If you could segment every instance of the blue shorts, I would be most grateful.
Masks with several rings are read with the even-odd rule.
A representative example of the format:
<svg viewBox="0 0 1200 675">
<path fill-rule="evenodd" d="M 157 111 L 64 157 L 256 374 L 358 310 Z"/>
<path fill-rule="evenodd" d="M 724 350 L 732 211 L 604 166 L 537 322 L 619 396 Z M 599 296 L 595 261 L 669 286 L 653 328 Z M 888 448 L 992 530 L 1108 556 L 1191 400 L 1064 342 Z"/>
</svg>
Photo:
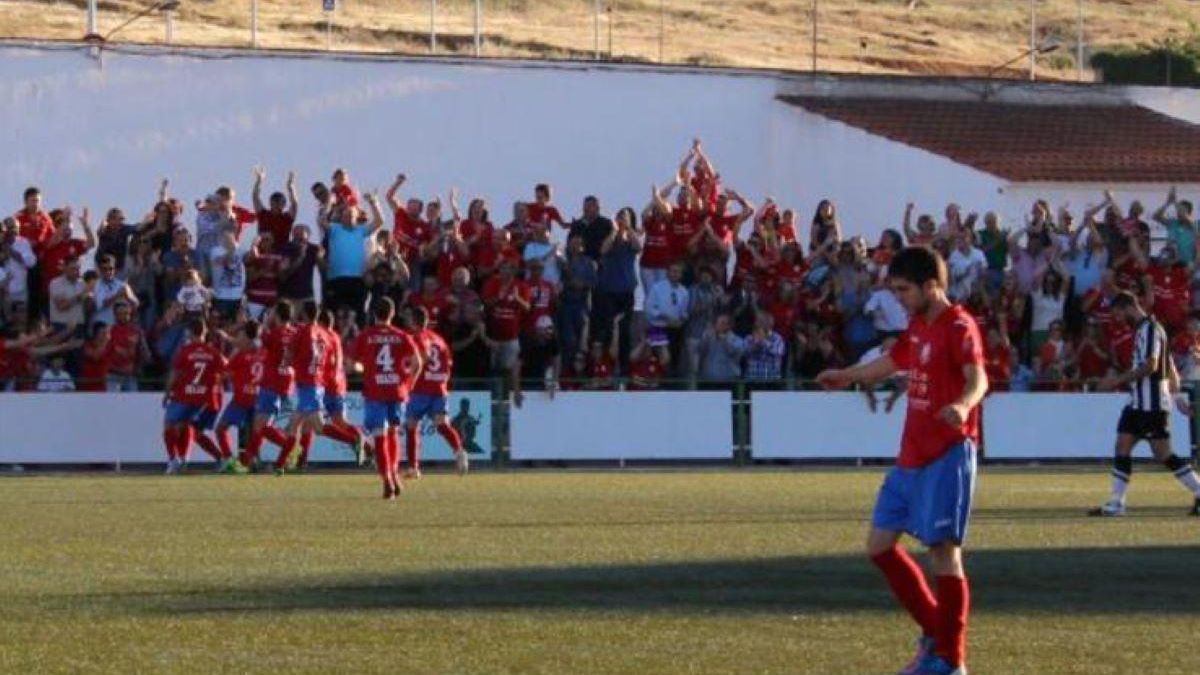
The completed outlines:
<svg viewBox="0 0 1200 675">
<path fill-rule="evenodd" d="M 208 431 L 213 429 L 217 420 L 219 412 L 217 409 L 203 408 L 200 411 L 192 422 L 192 426 L 197 429 L 203 431 Z"/>
<path fill-rule="evenodd" d="M 364 427 L 369 434 L 375 435 L 389 427 L 398 427 L 401 422 L 403 402 L 382 402 L 367 400 L 364 403 Z"/>
<path fill-rule="evenodd" d="M 244 427 L 252 422 L 254 414 L 254 408 L 239 405 L 235 403 L 231 403 L 225 407 L 217 425 L 224 427 Z"/>
<path fill-rule="evenodd" d="M 345 412 L 346 396 L 333 394 L 326 391 L 323 402 L 326 414 L 332 417 L 340 416 Z"/>
<path fill-rule="evenodd" d="M 406 418 L 409 422 L 419 421 L 427 416 L 431 418 L 441 414 L 446 414 L 448 402 L 447 397 L 416 393 L 412 395 L 405 408 Z"/>
<path fill-rule="evenodd" d="M 309 414 L 321 412 L 322 407 L 321 405 L 324 392 L 323 388 L 316 386 L 301 385 L 296 388 L 297 400 L 296 412 L 300 414 Z"/>
<path fill-rule="evenodd" d="M 255 412 L 258 414 L 271 417 L 278 415 L 282 410 L 282 406 L 286 397 L 268 389 L 260 387 L 256 401 Z"/>
<path fill-rule="evenodd" d="M 895 532 L 909 533 L 929 548 L 948 541 L 961 545 L 965 542 L 975 486 L 977 467 L 975 446 L 971 441 L 966 441 L 953 447 L 946 455 L 934 462 L 921 468 L 894 467 L 889 471 L 879 492 L 872 522 L 875 528 Z"/>
<path fill-rule="evenodd" d="M 168 425 L 174 425 L 186 423 L 191 424 L 200 414 L 203 409 L 201 406 L 190 405 L 173 401 L 169 401 L 164 414 L 164 422 Z"/>
</svg>

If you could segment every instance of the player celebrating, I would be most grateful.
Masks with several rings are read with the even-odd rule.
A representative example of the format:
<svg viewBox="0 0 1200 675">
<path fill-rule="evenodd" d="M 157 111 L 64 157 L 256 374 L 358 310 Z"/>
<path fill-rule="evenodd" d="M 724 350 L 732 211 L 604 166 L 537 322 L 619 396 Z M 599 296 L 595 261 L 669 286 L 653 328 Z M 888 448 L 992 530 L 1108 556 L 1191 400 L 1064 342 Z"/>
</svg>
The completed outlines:
<svg viewBox="0 0 1200 675">
<path fill-rule="evenodd" d="M 1123 515 L 1126 510 L 1126 495 L 1132 472 L 1132 450 L 1140 440 L 1147 440 L 1154 455 L 1194 497 L 1191 515 L 1200 517 L 1200 479 L 1188 461 L 1172 453 L 1169 423 L 1170 407 L 1173 399 L 1181 412 L 1190 417 L 1190 404 L 1185 395 L 1179 393 L 1179 376 L 1168 350 L 1166 334 L 1161 324 L 1147 313 L 1133 294 L 1123 291 L 1115 296 L 1111 305 L 1114 321 L 1122 321 L 1134 327 L 1135 341 L 1132 369 L 1122 375 L 1106 377 L 1099 385 L 1102 390 L 1113 390 L 1129 385 L 1130 403 L 1124 408 L 1118 423 L 1111 496 L 1105 504 L 1089 512 L 1093 516 L 1111 517 Z"/>
<path fill-rule="evenodd" d="M 375 301 L 371 309 L 373 324 L 358 335 L 353 346 L 354 359 L 363 367 L 364 427 L 374 438 L 377 469 L 384 483 L 383 499 L 396 499 L 403 487 L 398 474 L 398 432 L 401 421 L 401 409 L 408 396 L 411 379 L 421 371 L 422 360 L 416 344 L 407 334 L 391 325 L 395 312 L 395 306 L 391 299 L 384 297 Z"/>
<path fill-rule="evenodd" d="M 217 349 L 206 342 L 206 328 L 203 320 L 195 319 L 188 324 L 188 342 L 176 351 L 164 399 L 165 408 L 163 437 L 169 459 L 166 470 L 166 474 L 177 474 L 184 465 L 190 438 L 191 426 L 196 419 L 211 403 L 212 391 L 219 387 L 225 364 L 223 356 Z"/>
<path fill-rule="evenodd" d="M 253 421 L 256 402 L 265 367 L 265 352 L 258 346 L 259 324 L 249 319 L 241 328 L 235 341 L 236 353 L 228 360 L 227 373 L 233 395 L 231 402 L 226 406 L 219 419 L 215 433 L 222 457 L 227 458 L 222 465 L 221 471 L 232 471 L 237 463 L 232 457 L 232 448 L 228 433 L 229 427 L 235 427 L 244 432 Z"/>
<path fill-rule="evenodd" d="M 364 438 L 359 429 L 350 423 L 345 413 L 347 386 L 343 345 L 340 336 L 336 330 L 334 314 L 328 310 L 322 310 L 318 316 L 318 324 L 325 332 L 327 341 L 326 358 L 323 366 L 325 390 L 323 402 L 327 420 L 319 432 L 324 436 L 350 445 L 354 448 L 357 463 L 361 466 L 365 461 L 366 450 Z M 307 452 L 301 454 L 300 463 L 302 467 L 307 461 Z"/>
<path fill-rule="evenodd" d="M 452 351 L 442 337 L 429 327 L 429 315 L 423 307 L 416 307 L 411 310 L 412 335 L 424 359 L 423 365 L 414 387 L 412 396 L 406 410 L 406 445 L 407 463 L 406 478 L 420 478 L 420 422 L 427 416 L 434 421 L 437 431 L 453 449 L 457 471 L 461 476 L 467 472 L 469 463 L 460 436 L 450 423 L 447 413 L 449 386 L 453 362 Z"/>
<path fill-rule="evenodd" d="M 315 433 L 322 428 L 321 412 L 324 395 L 324 378 L 328 346 L 328 335 L 316 322 L 319 307 L 311 300 L 304 303 L 301 310 L 301 323 L 293 334 L 289 350 L 293 367 L 296 389 L 297 404 L 286 433 L 289 442 L 281 448 L 274 469 L 276 475 L 283 475 L 290 467 L 291 458 L 298 443 L 303 447 L 302 456 L 306 459 Z"/>
<path fill-rule="evenodd" d="M 291 395 L 294 385 L 294 372 L 291 366 L 290 349 L 298 327 L 292 323 L 292 305 L 285 301 L 280 301 L 275 307 L 271 319 L 273 323 L 262 337 L 263 349 L 266 355 L 264 373 L 256 401 L 253 429 L 247 448 L 242 452 L 233 468 L 236 473 L 246 473 L 255 463 L 264 440 L 270 440 L 282 449 L 290 443 L 289 438 L 273 425 L 273 421 L 282 409 L 283 404 Z"/>
<path fill-rule="evenodd" d="M 965 675 L 965 639 L 970 596 L 961 558 L 975 485 L 976 447 L 979 435 L 979 405 L 987 391 L 981 336 L 976 322 L 964 308 L 951 304 L 946 295 L 947 273 L 944 261 L 930 249 L 912 246 L 899 252 L 889 265 L 889 276 L 896 295 L 912 317 L 908 329 L 890 353 L 863 365 L 820 373 L 818 381 L 828 388 L 881 381 L 901 370 L 909 371 L 908 410 L 897 464 L 888 474 L 879 493 L 867 546 L 872 561 L 880 568 L 892 590 L 923 631 L 916 659 L 901 673 L 911 675 Z M 914 536 L 929 548 L 938 592 L 935 598 L 918 563 L 897 543 L 904 532 Z"/>
</svg>

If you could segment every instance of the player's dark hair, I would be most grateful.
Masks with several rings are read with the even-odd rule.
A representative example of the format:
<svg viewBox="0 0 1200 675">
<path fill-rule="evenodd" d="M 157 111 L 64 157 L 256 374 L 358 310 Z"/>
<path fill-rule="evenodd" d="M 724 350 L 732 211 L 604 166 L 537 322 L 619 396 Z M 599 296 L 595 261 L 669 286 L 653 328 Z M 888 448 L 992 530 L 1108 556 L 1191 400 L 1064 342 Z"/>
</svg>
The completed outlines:
<svg viewBox="0 0 1200 675">
<path fill-rule="evenodd" d="M 221 197 L 227 199 L 231 197 L 232 191 L 230 187 L 226 186 L 219 186 L 215 191 L 216 194 Z"/>
<path fill-rule="evenodd" d="M 23 194 L 23 198 L 27 200 L 31 197 L 36 196 L 41 194 L 40 188 L 33 186 L 30 187 L 26 188 Z"/>
<path fill-rule="evenodd" d="M 424 329 L 428 327 L 429 321 L 429 313 L 427 309 L 423 307 L 418 306 L 410 309 L 411 322 L 418 328 Z"/>
<path fill-rule="evenodd" d="M 323 309 L 317 314 L 317 318 L 316 320 L 319 325 L 325 328 L 332 328 L 335 324 L 335 317 L 333 312 L 328 309 Z"/>
<path fill-rule="evenodd" d="M 203 319 L 197 318 L 188 321 L 188 333 L 192 336 L 198 338 L 204 338 L 206 331 L 206 325 Z"/>
<path fill-rule="evenodd" d="M 258 322 L 251 319 L 245 322 L 242 327 L 243 334 L 250 340 L 255 340 L 258 338 L 260 331 L 260 326 Z"/>
<path fill-rule="evenodd" d="M 376 322 L 381 323 L 390 323 L 391 320 L 395 313 L 395 304 L 389 297 L 382 297 L 375 300 L 372 304 L 371 313 Z"/>
<path fill-rule="evenodd" d="M 546 183 L 539 183 L 534 187 L 535 194 L 541 193 L 550 194 L 550 186 Z"/>
<path fill-rule="evenodd" d="M 275 315 L 280 321 L 289 322 L 293 320 L 294 313 L 294 309 L 291 303 L 282 299 L 276 305 L 274 311 Z"/>
<path fill-rule="evenodd" d="M 311 323 L 315 321 L 319 312 L 319 305 L 313 300 L 307 300 L 302 303 L 301 312 L 302 320 L 306 323 Z"/>
<path fill-rule="evenodd" d="M 943 289 L 948 287 L 948 274 L 946 265 L 941 256 L 931 249 L 923 246 L 909 246 L 898 252 L 890 263 L 888 273 L 890 277 L 907 281 L 919 287 L 930 281 L 936 281 Z"/>
<path fill-rule="evenodd" d="M 1136 295 L 1130 292 L 1124 290 L 1117 293 L 1113 298 L 1111 302 L 1111 307 L 1115 309 L 1123 309 L 1131 307 L 1139 307 L 1140 305 Z"/>
</svg>

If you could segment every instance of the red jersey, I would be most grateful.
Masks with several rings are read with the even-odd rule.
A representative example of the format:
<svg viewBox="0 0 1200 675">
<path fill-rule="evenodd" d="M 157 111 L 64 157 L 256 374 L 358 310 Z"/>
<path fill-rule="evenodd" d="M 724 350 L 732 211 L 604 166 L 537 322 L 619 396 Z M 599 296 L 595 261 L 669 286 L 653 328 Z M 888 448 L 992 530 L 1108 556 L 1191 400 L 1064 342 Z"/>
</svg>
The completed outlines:
<svg viewBox="0 0 1200 675">
<path fill-rule="evenodd" d="M 363 367 L 363 396 L 367 401 L 384 402 L 401 402 L 407 400 L 412 377 L 418 367 L 418 346 L 410 336 L 397 328 L 387 325 L 372 325 L 361 332 L 354 342 L 354 354 Z"/>
<path fill-rule="evenodd" d="M 248 258 L 245 263 L 248 279 L 246 287 L 246 297 L 249 302 L 268 307 L 272 306 L 277 302 L 279 295 L 279 280 L 283 258 L 275 252 Z"/>
<path fill-rule="evenodd" d="M 424 359 L 421 371 L 413 388 L 414 393 L 438 397 L 448 397 L 449 385 L 453 363 L 453 353 L 443 338 L 436 332 L 427 328 L 414 336 Z"/>
<path fill-rule="evenodd" d="M 909 468 L 918 468 L 934 462 L 964 440 L 979 441 L 979 408 L 974 407 L 961 427 L 951 427 L 937 416 L 941 411 L 960 397 L 966 382 L 963 370 L 968 365 L 985 366 L 979 329 L 974 319 L 964 308 L 954 305 L 944 310 L 931 324 L 921 316 L 912 317 L 909 327 L 893 348 L 890 354 L 897 367 L 909 372 L 908 409 L 897 466 Z"/>
<path fill-rule="evenodd" d="M 109 357 L 109 344 L 102 348 L 97 348 L 90 343 L 82 348 L 82 362 L 80 368 L 80 375 L 77 390 L 84 392 L 101 392 L 106 391 L 106 379 L 110 370 L 111 361 Z"/>
<path fill-rule="evenodd" d="M 1120 370 L 1126 371 L 1132 368 L 1133 353 L 1135 348 L 1134 331 L 1124 320 L 1113 320 L 1109 322 L 1107 332 L 1109 343 Z"/>
<path fill-rule="evenodd" d="M 51 281 L 62 274 L 69 258 L 82 256 L 88 250 L 85 241 L 74 239 L 69 239 L 45 247 L 42 252 L 37 255 L 39 265 L 42 271 L 42 277 L 43 290 L 48 290 Z"/>
<path fill-rule="evenodd" d="M 264 376 L 261 383 L 262 387 L 281 396 L 291 396 L 295 379 L 294 370 L 291 366 L 292 358 L 290 351 L 293 346 L 295 335 L 301 328 L 295 324 L 275 325 L 263 333 L 261 340 L 266 355 Z"/>
<path fill-rule="evenodd" d="M 297 386 L 316 387 L 324 385 L 324 368 L 328 346 L 328 339 L 325 330 L 316 324 L 301 324 L 292 337 L 290 356 Z"/>
<path fill-rule="evenodd" d="M 409 303 L 415 307 L 424 308 L 429 318 L 429 327 L 434 330 L 440 330 L 443 323 L 447 321 L 452 305 L 452 301 L 448 292 L 443 289 L 438 289 L 431 297 L 423 291 L 410 297 Z"/>
<path fill-rule="evenodd" d="M 1110 363 L 1110 355 L 1093 342 L 1089 342 L 1080 346 L 1077 352 L 1078 373 L 1080 378 L 1086 380 L 1092 380 L 1101 378 L 1108 374 Z"/>
<path fill-rule="evenodd" d="M 670 225 L 668 221 L 656 215 L 649 218 L 644 222 L 645 235 L 640 262 L 641 267 L 651 269 L 665 269 L 676 260 L 675 252 L 672 246 Z"/>
<path fill-rule="evenodd" d="M 347 392 L 347 385 L 343 347 L 340 335 L 331 329 L 323 329 L 327 342 L 327 348 L 325 354 L 325 361 L 323 365 L 323 378 L 326 392 L 334 396 L 344 396 Z"/>
<path fill-rule="evenodd" d="M 294 219 L 288 211 L 278 213 L 268 210 L 262 210 L 257 213 L 258 231 L 260 235 L 267 233 L 272 235 L 274 247 L 273 253 L 281 254 L 290 240 Z"/>
<path fill-rule="evenodd" d="M 494 226 L 490 223 L 485 221 L 479 222 L 468 219 L 461 222 L 460 227 L 460 235 L 466 242 L 473 242 L 470 247 L 474 248 L 489 243 L 493 240 Z"/>
<path fill-rule="evenodd" d="M 19 226 L 18 234 L 29 241 L 36 255 L 40 258 L 44 246 L 53 236 L 55 230 L 53 222 L 47 212 L 41 210 L 31 215 L 23 209 L 14 216 Z"/>
<path fill-rule="evenodd" d="M 239 351 L 228 361 L 227 370 L 233 392 L 233 404 L 247 408 L 255 408 L 259 388 L 265 373 L 266 354 L 260 347 L 249 350 Z"/>
<path fill-rule="evenodd" d="M 526 329 L 531 330 L 535 327 L 537 319 L 543 316 L 553 316 L 556 298 L 556 293 L 554 285 L 544 279 L 526 282 L 530 304 L 530 309 L 525 314 L 524 322 Z"/>
<path fill-rule="evenodd" d="M 487 270 L 498 267 L 505 262 L 511 263 L 518 271 L 522 266 L 522 259 L 521 252 L 514 246 L 510 244 L 497 248 L 492 244 L 482 244 L 472 249 L 472 262 L 474 267 Z"/>
<path fill-rule="evenodd" d="M 526 204 L 529 222 L 546 224 L 557 223 L 561 226 L 567 227 L 567 224 L 556 207 L 552 205 L 546 205 L 536 202 Z"/>
<path fill-rule="evenodd" d="M 612 357 L 609 353 L 605 352 L 599 359 L 589 359 L 588 366 L 588 376 L 591 380 L 587 385 L 588 389 L 606 390 L 610 390 L 614 388 L 613 379 L 616 365 Z"/>
<path fill-rule="evenodd" d="M 399 245 L 401 255 L 407 264 L 411 264 L 418 259 L 420 248 L 432 241 L 435 235 L 430 224 L 419 218 L 411 218 L 406 210 L 401 209 L 395 212 L 394 219 L 393 237 Z"/>
<path fill-rule="evenodd" d="M 1154 313 L 1170 330 L 1178 330 L 1186 322 L 1191 300 L 1190 287 L 1190 276 L 1186 267 L 1180 265 L 1168 266 L 1154 265 L 1147 271 L 1153 283 Z"/>
<path fill-rule="evenodd" d="M 630 390 L 641 391 L 655 390 L 659 389 L 665 370 L 664 365 L 653 351 L 649 351 L 645 356 L 630 363 Z"/>
<path fill-rule="evenodd" d="M 517 339 L 520 332 L 524 310 L 518 302 L 519 297 L 528 303 L 531 294 L 523 282 L 512 280 L 508 285 L 504 285 L 499 277 L 491 277 L 484 285 L 481 296 L 488 309 L 488 332 L 491 339 L 499 341 L 509 341 Z"/>
<path fill-rule="evenodd" d="M 796 260 L 790 263 L 781 259 L 774 266 L 774 276 L 780 284 L 785 283 L 790 283 L 794 288 L 799 289 L 802 287 L 805 278 L 809 272 L 808 264 L 802 260 Z"/>
<path fill-rule="evenodd" d="M 705 216 L 705 212 L 677 208 L 674 212 L 674 216 L 670 225 L 670 238 L 672 253 L 676 260 L 683 259 L 691 255 L 688 247 L 692 240 L 703 227 Z"/>
<path fill-rule="evenodd" d="M 136 368 L 140 345 L 144 339 L 141 329 L 133 322 L 125 324 L 117 323 L 110 330 L 110 338 L 108 349 L 110 371 L 122 375 L 134 375 Z"/>
<path fill-rule="evenodd" d="M 225 359 L 217 349 L 206 343 L 192 342 L 179 348 L 173 361 L 172 367 L 174 375 L 170 398 L 174 402 L 197 407 L 208 408 L 219 393 L 221 379 L 225 366 Z"/>
<path fill-rule="evenodd" d="M 470 267 L 470 257 L 462 254 L 457 245 L 451 245 L 442 249 L 438 255 L 436 267 L 437 277 L 441 288 L 449 288 L 452 283 L 453 274 L 459 267 Z"/>
<path fill-rule="evenodd" d="M 1012 349 L 1010 345 L 1002 343 L 987 348 L 986 352 L 985 371 L 989 380 L 989 385 L 993 390 L 1006 391 L 1012 378 Z"/>
</svg>

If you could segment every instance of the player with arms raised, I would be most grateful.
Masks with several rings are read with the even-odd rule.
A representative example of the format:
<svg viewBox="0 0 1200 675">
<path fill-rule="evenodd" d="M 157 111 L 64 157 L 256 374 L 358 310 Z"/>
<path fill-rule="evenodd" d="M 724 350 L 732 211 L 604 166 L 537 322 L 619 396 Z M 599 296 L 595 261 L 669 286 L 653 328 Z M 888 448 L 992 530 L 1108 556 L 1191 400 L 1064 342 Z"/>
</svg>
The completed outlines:
<svg viewBox="0 0 1200 675">
<path fill-rule="evenodd" d="M 383 499 L 396 499 L 403 487 L 398 474 L 398 434 L 401 421 L 401 410 L 407 398 L 412 381 L 421 370 L 422 362 L 418 347 L 409 335 L 391 325 L 395 312 L 395 306 L 391 299 L 385 297 L 374 301 L 371 310 L 374 323 L 357 336 L 352 351 L 355 359 L 363 369 L 364 424 L 368 434 L 373 435 L 377 468 L 384 485 Z"/>
<path fill-rule="evenodd" d="M 163 437 L 168 456 L 166 474 L 176 474 L 183 467 L 191 440 L 191 426 L 203 411 L 211 406 L 212 394 L 220 385 L 225 365 L 225 359 L 217 349 L 206 342 L 206 327 L 202 319 L 193 319 L 188 326 L 188 342 L 178 349 L 172 361 L 172 367 L 164 397 L 165 412 Z"/>
<path fill-rule="evenodd" d="M 424 358 L 424 363 L 413 389 L 413 393 L 406 410 L 406 440 L 407 468 L 406 477 L 420 478 L 420 422 L 427 417 L 432 418 L 438 432 L 453 449 L 457 472 L 462 476 L 468 471 L 468 460 L 460 436 L 450 423 L 447 413 L 449 390 L 453 361 L 452 351 L 442 337 L 429 327 L 429 314 L 424 307 L 416 307 L 411 310 L 412 335 Z"/>
<path fill-rule="evenodd" d="M 916 658 L 901 675 L 965 675 L 965 639 L 970 596 L 960 551 L 966 536 L 975 482 L 980 403 L 988 390 L 979 328 L 970 313 L 946 299 L 947 273 L 945 262 L 929 248 L 911 247 L 899 252 L 888 266 L 893 290 L 911 316 L 910 326 L 889 354 L 863 365 L 820 373 L 818 380 L 829 389 L 882 380 L 901 370 L 909 373 L 907 416 L 896 466 L 888 473 L 879 493 L 867 546 L 868 554 L 883 573 L 894 594 L 923 630 Z M 897 543 L 905 532 L 929 547 L 936 584 L 936 598 L 919 564 Z"/>
</svg>

